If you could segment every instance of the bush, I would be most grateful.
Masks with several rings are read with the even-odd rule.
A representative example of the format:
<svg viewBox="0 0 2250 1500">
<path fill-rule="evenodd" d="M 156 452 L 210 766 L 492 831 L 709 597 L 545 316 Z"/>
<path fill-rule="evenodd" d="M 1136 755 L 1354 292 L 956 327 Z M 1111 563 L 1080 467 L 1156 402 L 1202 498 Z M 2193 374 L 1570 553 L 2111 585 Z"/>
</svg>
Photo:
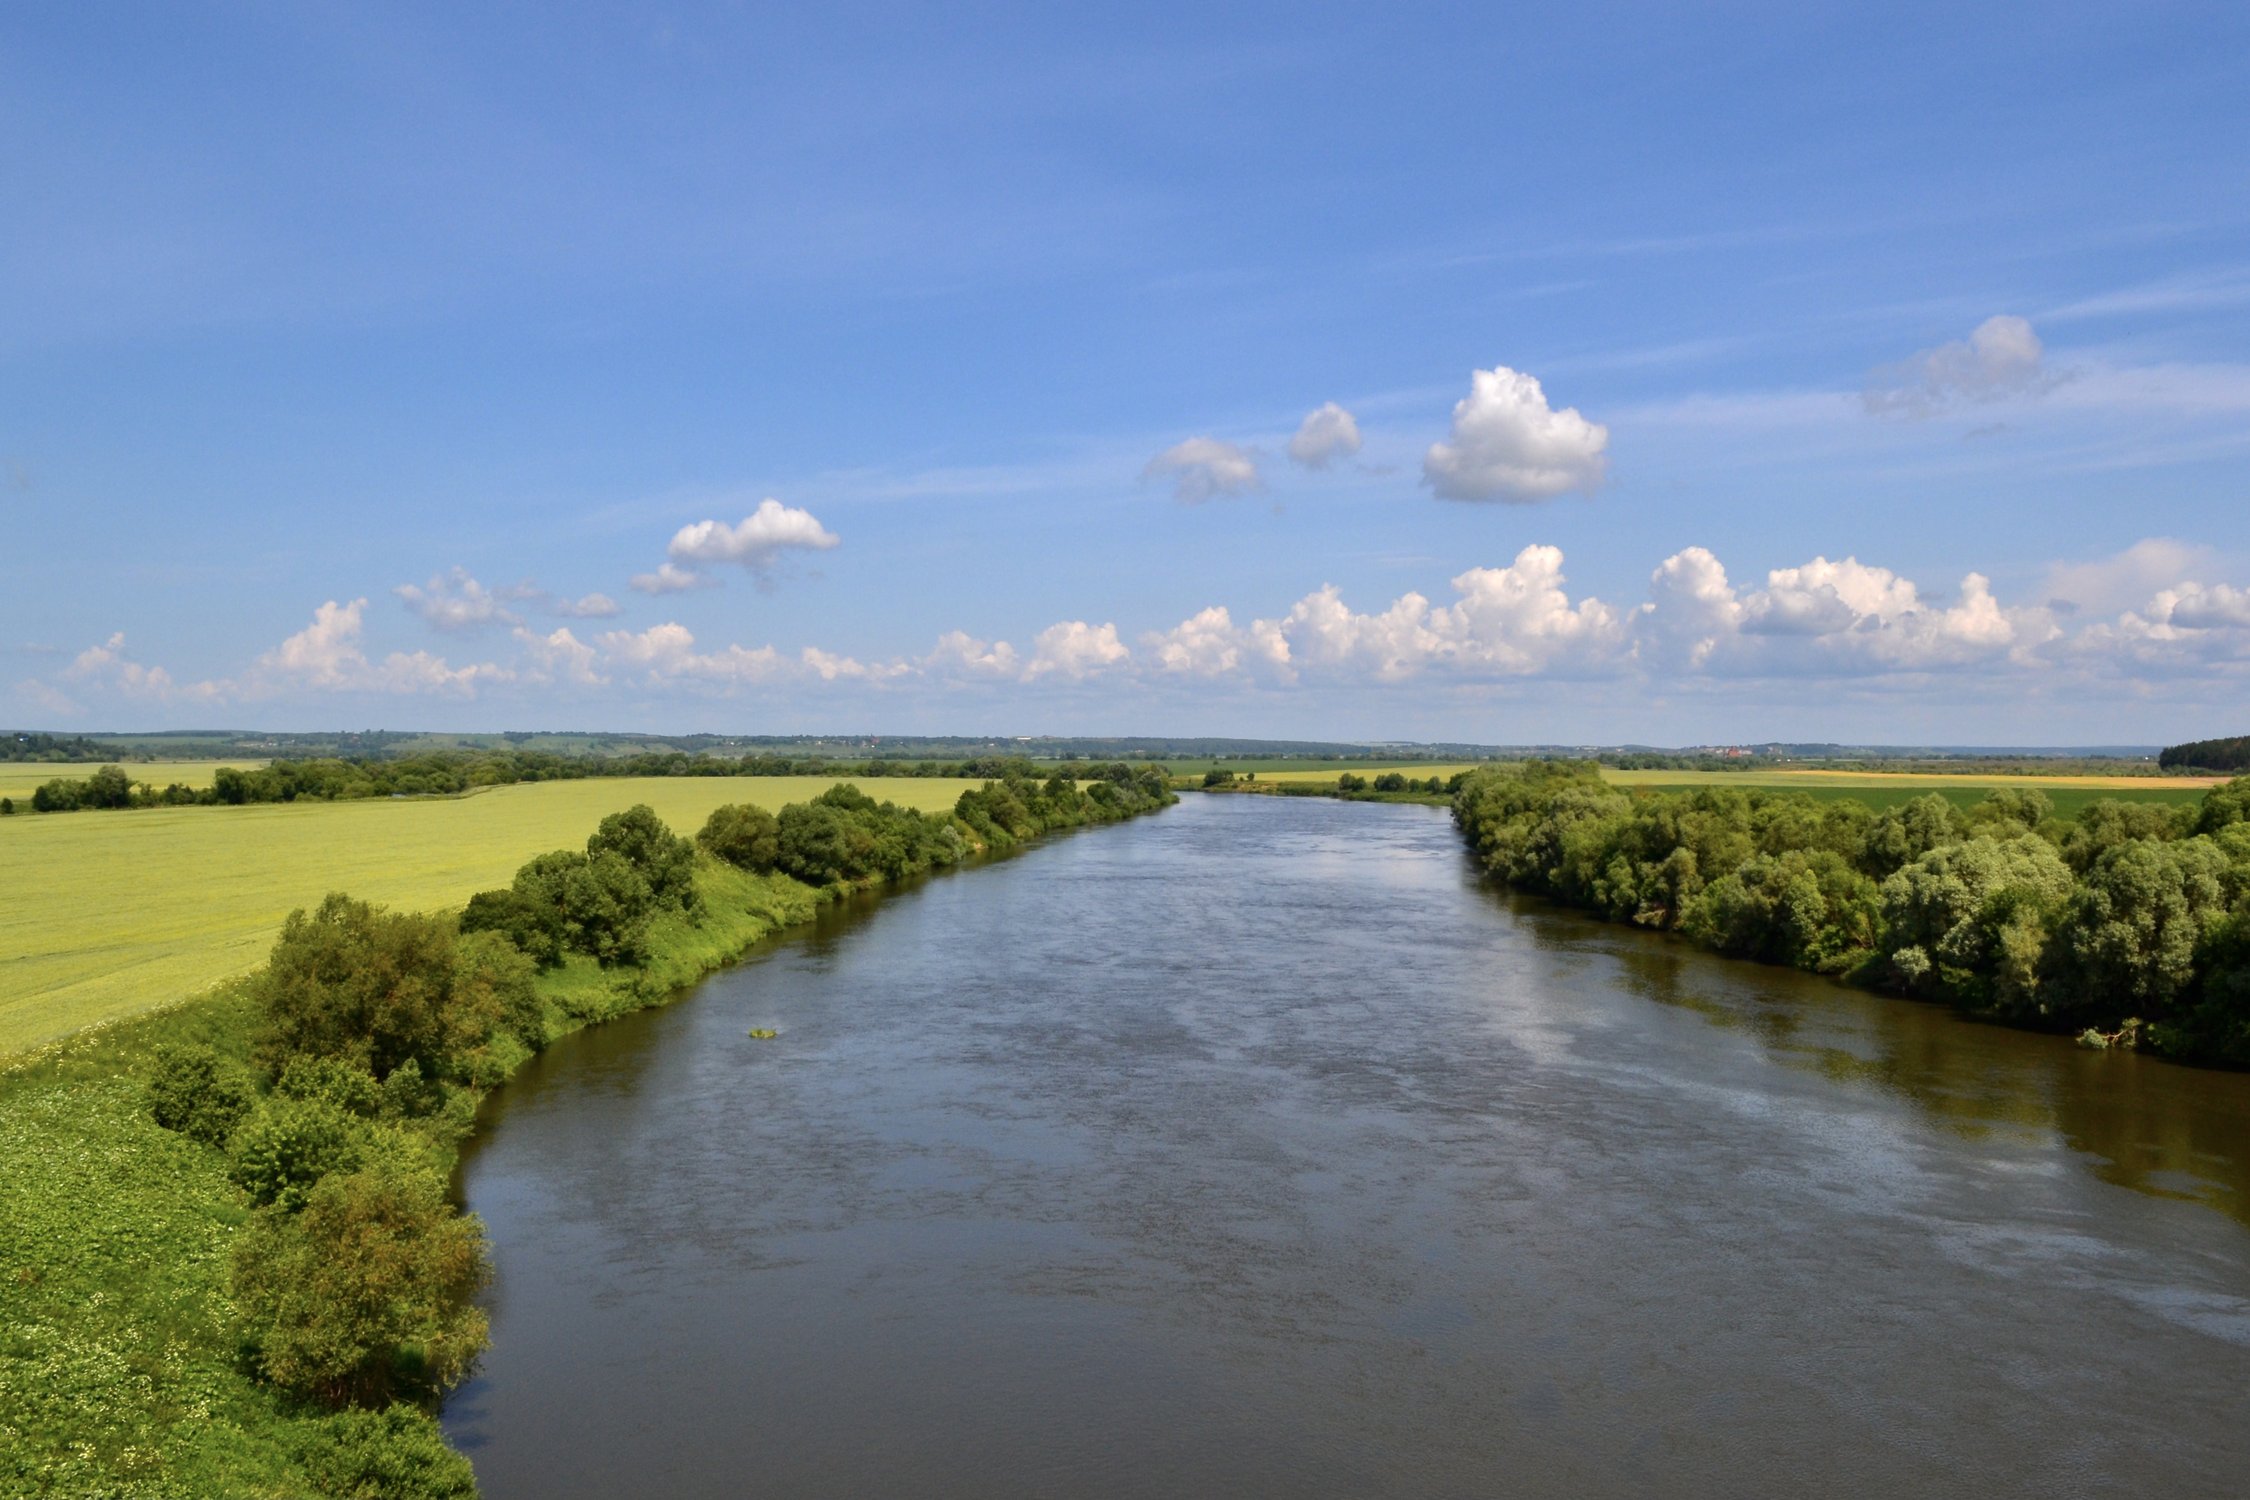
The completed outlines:
<svg viewBox="0 0 2250 1500">
<path fill-rule="evenodd" d="M 646 950 L 647 928 L 655 907 L 654 895 L 646 880 L 621 855 L 606 851 L 592 857 L 564 849 L 537 857 L 518 870 L 513 887 L 518 894 L 551 912 L 566 949 L 587 954 L 606 964 L 636 963 Z"/>
<path fill-rule="evenodd" d="M 586 845 L 589 861 L 613 854 L 632 868 L 647 884 L 656 905 L 684 911 L 694 911 L 698 900 L 694 882 L 694 845 L 673 833 L 649 806 L 642 804 L 604 818 Z"/>
<path fill-rule="evenodd" d="M 463 935 L 456 942 L 453 1006 L 458 1015 L 492 1023 L 484 1028 L 481 1041 L 487 1044 L 496 1029 L 511 1033 L 533 1052 L 543 1050 L 549 1039 L 547 1013 L 535 987 L 537 964 L 501 934 L 483 932 Z"/>
<path fill-rule="evenodd" d="M 560 907 L 512 888 L 479 892 L 470 898 L 459 922 L 463 934 L 487 932 L 503 936 L 542 969 L 559 964 L 566 949 L 565 923 Z"/>
<path fill-rule="evenodd" d="M 331 1174 L 356 1168 L 365 1154 L 368 1134 L 360 1119 L 324 1099 L 275 1097 L 268 1100 L 238 1128 L 230 1153 L 229 1177 L 248 1194 L 255 1205 L 271 1205 L 285 1213 L 303 1207 L 315 1185 Z"/>
<path fill-rule="evenodd" d="M 452 1212 L 440 1174 L 381 1152 L 356 1171 L 322 1178 L 297 1214 L 261 1209 L 237 1239 L 231 1267 L 231 1289 L 259 1370 L 283 1390 L 336 1405 L 380 1405 L 400 1396 L 434 1396 L 466 1375 L 489 1340 L 487 1320 L 473 1299 L 489 1278 L 484 1235 L 478 1221 Z"/>
<path fill-rule="evenodd" d="M 299 1451 L 298 1462 L 322 1495 L 339 1500 L 473 1500 L 478 1491 L 470 1462 L 447 1445 L 441 1428 L 429 1414 L 411 1405 L 396 1404 L 377 1411 L 344 1411 L 326 1419 Z"/>
<path fill-rule="evenodd" d="M 345 1114 L 371 1119 L 380 1109 L 380 1085 L 370 1073 L 343 1058 L 300 1056 L 285 1061 L 275 1086 L 275 1093 L 284 1098 L 324 1102 Z"/>
<path fill-rule="evenodd" d="M 292 912 L 264 970 L 251 988 L 264 1020 L 257 1051 L 269 1070 L 277 1073 L 292 1055 L 326 1056 L 347 1060 L 382 1078 L 411 1059 L 430 1077 L 445 1076 L 459 1056 L 488 1041 L 502 1018 L 495 987 L 470 981 L 474 970 L 464 970 L 452 920 L 441 916 L 393 913 L 332 893 L 314 913 Z"/>
<path fill-rule="evenodd" d="M 766 873 L 776 868 L 780 857 L 778 823 L 773 814 L 757 806 L 738 804 L 715 808 L 695 840 L 703 849 L 724 862 L 755 873 Z"/>
<path fill-rule="evenodd" d="M 224 1059 L 209 1045 L 160 1048 L 147 1090 L 152 1115 L 159 1125 L 223 1148 L 255 1100 L 246 1072 Z"/>
</svg>

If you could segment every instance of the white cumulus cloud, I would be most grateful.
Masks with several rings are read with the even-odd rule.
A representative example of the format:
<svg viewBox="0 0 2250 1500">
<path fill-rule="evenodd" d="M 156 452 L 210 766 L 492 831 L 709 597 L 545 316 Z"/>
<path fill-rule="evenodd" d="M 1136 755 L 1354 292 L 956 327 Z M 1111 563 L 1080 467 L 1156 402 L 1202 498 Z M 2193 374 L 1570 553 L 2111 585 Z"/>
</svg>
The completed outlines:
<svg viewBox="0 0 2250 1500">
<path fill-rule="evenodd" d="M 1171 478 L 1176 498 L 1186 503 L 1200 503 L 1219 497 L 1256 493 L 1263 485 L 1254 457 L 1241 447 L 1210 437 L 1193 437 L 1157 455 L 1144 467 L 1143 478 Z"/>
<path fill-rule="evenodd" d="M 1128 660 L 1130 653 L 1120 640 L 1114 623 L 1095 626 L 1084 621 L 1062 621 L 1048 627 L 1033 638 L 1033 656 L 1023 672 L 1026 682 L 1049 676 L 1075 681 L 1109 670 Z"/>
<path fill-rule="evenodd" d="M 1431 445 L 1424 459 L 1424 479 L 1441 498 L 1474 501 L 1536 502 L 1574 491 L 1592 493 L 1605 477 L 1608 428 L 1583 417 L 1575 408 L 1553 409 L 1536 377 L 1503 366 L 1473 372 L 1471 392 L 1454 406 L 1449 440 Z"/>
<path fill-rule="evenodd" d="M 925 673 L 939 677 L 958 677 L 1012 679 L 1019 677 L 1023 665 L 1016 649 L 1004 640 L 990 642 L 955 629 L 941 636 L 933 649 L 919 664 Z"/>
<path fill-rule="evenodd" d="M 1288 444 L 1287 452 L 1291 460 L 1307 468 L 1324 469 L 1337 459 L 1351 457 L 1361 452 L 1362 440 L 1356 420 L 1350 412 L 1331 400 L 1308 414 Z"/>
<path fill-rule="evenodd" d="M 673 563 L 695 566 L 733 564 L 754 570 L 766 567 L 785 550 L 829 550 L 839 545 L 839 538 L 823 526 L 808 510 L 788 506 L 771 497 L 762 500 L 754 512 L 736 525 L 710 519 L 680 528 L 666 550 Z"/>
</svg>

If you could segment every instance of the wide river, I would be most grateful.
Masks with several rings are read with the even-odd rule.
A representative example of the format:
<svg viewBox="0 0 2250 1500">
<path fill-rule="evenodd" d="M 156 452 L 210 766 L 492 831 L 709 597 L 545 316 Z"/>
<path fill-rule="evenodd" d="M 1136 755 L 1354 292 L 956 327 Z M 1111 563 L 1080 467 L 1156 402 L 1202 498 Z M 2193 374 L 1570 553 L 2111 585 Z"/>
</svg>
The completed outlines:
<svg viewBox="0 0 2250 1500">
<path fill-rule="evenodd" d="M 570 1497 L 1779 1496 L 2242 1496 L 2250 1485 L 2250 1078 L 2093 1053 L 1564 915 L 1483 887 L 1442 812 L 1410 807 L 1200 795 L 1130 826 L 1085 832 L 846 911 L 771 948 L 677 1004 L 565 1040 L 498 1095 L 462 1181 L 495 1240 L 494 1349 L 445 1414 L 493 1500 Z"/>
</svg>

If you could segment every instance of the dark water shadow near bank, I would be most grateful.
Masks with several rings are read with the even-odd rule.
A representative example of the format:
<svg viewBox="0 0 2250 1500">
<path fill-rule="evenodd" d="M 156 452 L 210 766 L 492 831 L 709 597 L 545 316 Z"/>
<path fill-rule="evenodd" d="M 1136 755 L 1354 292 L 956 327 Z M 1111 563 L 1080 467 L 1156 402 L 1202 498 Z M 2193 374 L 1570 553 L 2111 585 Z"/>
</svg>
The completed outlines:
<svg viewBox="0 0 2250 1500">
<path fill-rule="evenodd" d="M 467 1199 L 491 1224 L 499 1263 L 493 1356 L 446 1413 L 493 1498 L 626 1494 L 801 1496 L 2231 1494 L 2250 1459 L 2250 1236 L 2241 1223 L 2249 1080 L 2094 1054 L 1532 907 L 1479 885 L 1441 812 L 1291 799 L 1208 798 L 831 915 L 685 1000 L 567 1040 L 503 1091 L 463 1167 Z"/>
</svg>

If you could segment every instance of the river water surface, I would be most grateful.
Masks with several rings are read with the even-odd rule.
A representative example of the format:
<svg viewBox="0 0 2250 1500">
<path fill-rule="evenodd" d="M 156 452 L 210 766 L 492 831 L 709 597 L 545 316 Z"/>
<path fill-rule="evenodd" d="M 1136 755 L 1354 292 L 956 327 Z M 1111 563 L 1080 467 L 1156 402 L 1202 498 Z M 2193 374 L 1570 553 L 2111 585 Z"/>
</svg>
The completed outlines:
<svg viewBox="0 0 2250 1500">
<path fill-rule="evenodd" d="M 1300 799 L 1195 796 L 1157 818 L 1076 835 L 834 915 L 667 1007 L 565 1040 L 498 1094 L 462 1179 L 495 1240 L 494 1350 L 445 1415 L 493 1500 L 628 1496 L 931 1497 L 1838 1495 L 2240 1495 L 2250 1490 L 2250 1079 L 2092 1053 L 1563 915 L 1482 887 L 1442 812 Z"/>
</svg>

